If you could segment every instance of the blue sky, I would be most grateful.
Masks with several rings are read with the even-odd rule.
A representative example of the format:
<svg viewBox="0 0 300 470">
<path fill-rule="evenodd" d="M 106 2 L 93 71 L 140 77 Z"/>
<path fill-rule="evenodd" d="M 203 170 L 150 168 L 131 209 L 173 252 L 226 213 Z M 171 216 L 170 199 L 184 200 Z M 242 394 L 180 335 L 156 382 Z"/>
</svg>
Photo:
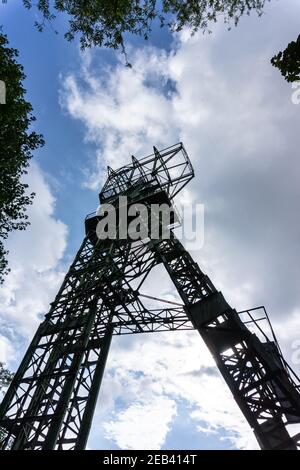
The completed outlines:
<svg viewBox="0 0 300 470">
<path fill-rule="evenodd" d="M 26 232 L 13 234 L 9 242 L 11 272 L 1 292 L 0 358 L 15 370 L 40 320 L 46 312 L 83 237 L 85 215 L 95 209 L 106 165 L 117 167 L 125 162 L 132 153 L 138 157 L 150 153 L 153 145 L 163 148 L 180 140 L 184 142 L 197 174 L 183 198 L 187 201 L 205 203 L 205 241 L 203 247 L 191 253 L 229 300 L 239 310 L 264 303 L 274 323 L 288 361 L 298 368 L 296 349 L 299 344 L 299 234 L 299 106 L 292 102 L 293 89 L 269 63 L 271 56 L 299 35 L 299 6 L 297 0 L 273 1 L 262 18 L 244 18 L 238 28 L 228 32 L 222 23 L 217 24 L 211 35 L 197 35 L 191 38 L 187 31 L 175 36 L 157 29 L 149 43 L 128 37 L 128 54 L 134 68 L 126 69 L 120 53 L 100 49 L 81 54 L 77 42 L 69 43 L 64 40 L 65 18 L 57 20 L 58 36 L 48 26 L 41 35 L 33 26 L 34 14 L 25 10 L 19 1 L 8 0 L 7 4 L 0 4 L 1 23 L 11 45 L 17 48 L 27 76 L 25 87 L 37 118 L 36 129 L 44 135 L 47 145 L 35 155 L 28 177 L 28 182 L 37 195 L 30 213 L 32 224 Z M 209 373 L 207 367 L 214 367 L 212 360 L 195 332 L 114 338 L 89 441 L 89 448 L 253 448 L 257 444 L 217 372 Z M 173 299 L 174 293 L 167 277 L 161 272 L 150 287 Z M 141 365 L 138 359 L 142 354 L 145 359 Z"/>
</svg>

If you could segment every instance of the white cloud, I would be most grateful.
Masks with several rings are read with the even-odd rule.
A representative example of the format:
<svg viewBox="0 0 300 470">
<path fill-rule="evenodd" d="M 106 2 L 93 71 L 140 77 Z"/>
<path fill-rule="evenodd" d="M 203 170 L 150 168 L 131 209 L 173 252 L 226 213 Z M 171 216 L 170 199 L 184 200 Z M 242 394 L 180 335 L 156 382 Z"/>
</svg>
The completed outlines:
<svg viewBox="0 0 300 470">
<path fill-rule="evenodd" d="M 0 291 L 1 305 L 1 328 L 8 336 L 13 338 L 15 354 L 19 354 L 19 348 L 23 351 L 23 346 L 16 339 L 16 333 L 26 338 L 26 341 L 32 337 L 41 319 L 40 315 L 46 313 L 62 279 L 63 273 L 58 266 L 66 247 L 67 227 L 54 217 L 55 200 L 42 172 L 36 164 L 32 162 L 26 181 L 29 185 L 30 190 L 36 193 L 33 205 L 27 210 L 31 224 L 26 231 L 11 233 L 7 247 L 9 251 L 9 264 L 11 271 Z M 15 359 L 8 355 L 6 359 L 11 361 Z"/>
<path fill-rule="evenodd" d="M 90 74 L 91 61 L 85 61 L 82 71 L 83 77 L 88 86 L 82 90 L 74 76 L 70 75 L 64 80 L 64 89 L 61 95 L 61 102 L 73 117 L 83 121 L 87 130 L 87 139 L 99 143 L 99 149 L 97 153 L 96 171 L 86 183 L 91 187 L 95 188 L 99 185 L 99 181 L 104 175 L 100 172 L 109 164 L 116 167 L 127 162 L 128 157 L 133 151 L 138 156 L 144 153 L 152 153 L 152 148 L 149 142 L 158 146 L 163 145 L 167 142 L 173 142 L 177 137 L 176 123 L 173 119 L 173 108 L 171 96 L 165 96 L 161 90 L 166 86 L 168 65 L 169 58 L 165 52 L 150 48 L 143 50 L 132 51 L 134 58 L 134 67 L 133 71 L 120 64 L 116 70 L 109 68 L 102 70 L 98 78 Z"/>
<path fill-rule="evenodd" d="M 6 336 L 0 335 L 0 362 L 4 363 L 5 364 L 10 360 L 11 356 L 13 353 L 13 346 L 12 344 Z"/>
<path fill-rule="evenodd" d="M 127 449 L 160 449 L 164 442 L 166 435 L 169 430 L 169 426 L 176 412 L 176 404 L 174 400 L 167 399 L 166 397 L 158 396 L 149 401 L 135 402 L 119 414 L 113 417 L 112 421 L 104 423 L 105 437 L 115 441 L 120 448 Z"/>
<path fill-rule="evenodd" d="M 257 444 L 253 435 L 219 373 L 209 352 L 197 332 L 175 332 L 140 336 L 115 338 L 112 344 L 88 447 L 107 448 L 109 441 L 103 442 L 101 436 L 111 440 L 121 448 L 165 448 L 166 440 L 174 418 L 177 403 L 181 403 L 195 431 L 199 431 L 199 444 L 206 435 L 214 435 L 216 439 L 226 439 L 228 447 L 249 448 L 257 448 Z M 156 429 L 154 436 L 152 429 Z"/>
</svg>

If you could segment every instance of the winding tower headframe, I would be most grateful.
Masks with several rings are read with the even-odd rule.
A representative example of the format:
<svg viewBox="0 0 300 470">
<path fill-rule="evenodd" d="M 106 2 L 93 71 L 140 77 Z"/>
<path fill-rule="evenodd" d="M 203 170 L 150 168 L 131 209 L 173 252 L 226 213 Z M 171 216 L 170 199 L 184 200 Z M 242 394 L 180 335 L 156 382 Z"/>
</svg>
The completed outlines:
<svg viewBox="0 0 300 470">
<path fill-rule="evenodd" d="M 230 306 L 179 241 L 171 228 L 169 237 L 145 238 L 135 241 L 118 237 L 108 240 L 99 239 L 97 229 L 101 216 L 98 211 L 85 218 L 86 235 L 54 301 L 34 337 L 1 404 L 0 411 L 1 447 L 8 449 L 85 449 L 90 429 L 112 337 L 116 335 L 163 331 L 197 329 L 213 356 L 217 366 L 244 416 L 253 430 L 262 449 L 295 449 L 299 446 L 300 434 L 292 435 L 290 427 L 300 422 L 300 396 L 299 379 L 284 360 L 264 307 L 238 312 Z M 193 168 L 182 143 L 160 151 L 155 148 L 153 154 L 141 159 L 131 158 L 131 163 L 116 170 L 108 168 L 108 177 L 99 196 L 101 205 L 110 204 L 120 211 L 119 199 L 126 196 L 128 212 L 133 204 L 143 204 L 150 209 L 152 204 L 166 204 L 172 209 L 174 198 L 194 176 Z M 174 305 L 167 302 L 160 309 L 147 307 L 146 296 L 143 292 L 143 285 L 152 269 L 159 265 L 164 265 L 182 301 L 182 305 Z M 260 327 L 263 321 L 269 326 L 270 336 Z"/>
</svg>

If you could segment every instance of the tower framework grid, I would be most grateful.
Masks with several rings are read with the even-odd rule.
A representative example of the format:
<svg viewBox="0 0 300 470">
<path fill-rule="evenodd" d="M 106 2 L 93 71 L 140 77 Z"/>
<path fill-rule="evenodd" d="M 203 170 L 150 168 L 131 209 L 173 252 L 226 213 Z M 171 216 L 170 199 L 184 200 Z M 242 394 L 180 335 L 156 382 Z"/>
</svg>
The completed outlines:
<svg viewBox="0 0 300 470">
<path fill-rule="evenodd" d="M 300 445 L 300 433 L 295 434 L 294 429 L 300 422 L 300 381 L 284 359 L 264 306 L 239 312 L 231 307 L 176 237 L 172 226 L 168 238 L 148 236 L 137 240 L 117 237 L 109 240 L 99 239 L 97 227 L 101 217 L 98 210 L 85 218 L 85 236 L 81 246 L 63 281 L 62 285 L 37 331 L 0 406 L 0 449 L 85 449 L 108 354 L 113 335 L 182 330 L 197 330 L 212 354 L 218 368 L 240 409 L 253 430 L 261 449 L 297 449 Z M 172 210 L 174 197 L 194 178 L 194 171 L 183 144 L 180 143 L 160 151 L 154 147 L 154 153 L 142 159 L 131 158 L 131 163 L 116 170 L 108 168 L 108 177 L 99 195 L 101 206 L 109 202 L 118 212 L 120 196 L 127 196 L 127 210 L 135 204 L 142 204 L 150 209 L 152 204 L 167 204 Z M 151 270 L 160 265 L 165 268 L 182 302 L 178 304 L 167 302 L 158 308 L 147 307 L 147 295 L 142 289 Z"/>
</svg>

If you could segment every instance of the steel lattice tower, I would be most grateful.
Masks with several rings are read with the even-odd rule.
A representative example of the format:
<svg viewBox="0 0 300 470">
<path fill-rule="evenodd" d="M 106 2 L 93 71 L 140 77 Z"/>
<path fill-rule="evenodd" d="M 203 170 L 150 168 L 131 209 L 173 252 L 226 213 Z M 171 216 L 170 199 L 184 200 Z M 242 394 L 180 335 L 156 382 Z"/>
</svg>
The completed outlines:
<svg viewBox="0 0 300 470">
<path fill-rule="evenodd" d="M 300 433 L 292 437 L 290 427 L 300 421 L 300 395 L 299 380 L 284 360 L 272 329 L 269 337 L 260 326 L 262 320 L 269 320 L 263 307 L 242 312 L 232 309 L 171 231 L 169 238 L 159 237 L 133 241 L 129 239 L 100 240 L 95 233 L 100 213 L 88 215 L 85 221 L 86 235 L 80 248 L 47 315 L 39 327 L 1 404 L 0 413 L 1 449 L 84 449 L 86 444 L 109 349 L 112 335 L 187 329 L 197 329 L 213 356 L 217 365 L 240 409 L 253 430 L 262 449 L 296 449 L 300 444 Z M 128 208 L 137 202 L 146 205 L 166 203 L 171 207 L 173 198 L 194 176 L 193 169 L 182 143 L 159 152 L 155 147 L 154 154 L 139 160 L 133 157 L 131 163 L 115 171 L 109 168 L 107 180 L 99 196 L 101 205 L 108 202 L 118 209 L 119 196 L 127 196 Z M 184 304 L 158 309 L 146 309 L 141 287 L 151 270 L 159 264 L 164 265 Z"/>
</svg>

